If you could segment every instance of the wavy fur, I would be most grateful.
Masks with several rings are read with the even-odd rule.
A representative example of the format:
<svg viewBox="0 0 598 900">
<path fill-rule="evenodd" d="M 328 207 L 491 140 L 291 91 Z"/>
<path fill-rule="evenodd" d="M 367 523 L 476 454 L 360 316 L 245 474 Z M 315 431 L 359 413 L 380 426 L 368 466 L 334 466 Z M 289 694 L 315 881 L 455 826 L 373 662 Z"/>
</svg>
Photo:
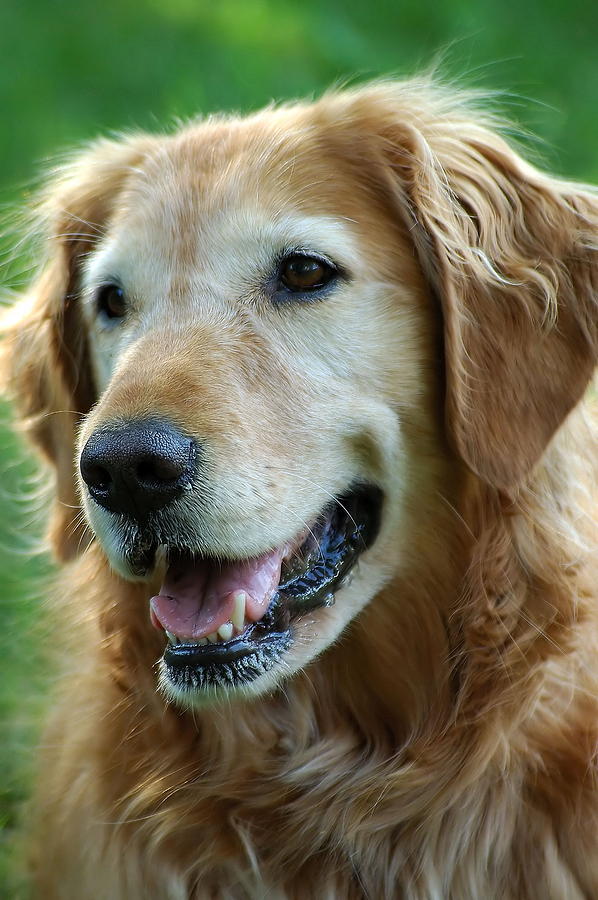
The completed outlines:
<svg viewBox="0 0 598 900">
<path fill-rule="evenodd" d="M 447 89 L 410 81 L 329 94 L 315 103 L 186 126 L 181 135 L 98 142 L 53 177 L 41 205 L 40 227 L 48 234 L 48 259 L 39 278 L 4 322 L 6 368 L 18 416 L 57 474 L 57 504 L 51 538 L 65 563 L 57 594 L 61 618 L 72 623 L 73 645 L 60 696 L 50 710 L 35 801 L 33 872 L 39 898 L 168 898 L 404 898 L 408 900 L 577 900 L 598 896 L 598 803 L 595 756 L 598 738 L 596 433 L 589 385 L 597 362 L 598 200 L 591 190 L 541 174 L 512 150 L 471 100 Z M 147 585 L 130 583 L 111 571 L 101 545 L 83 533 L 74 464 L 78 421 L 86 434 L 115 408 L 142 402 L 189 416 L 177 384 L 191 355 L 164 362 L 176 376 L 132 384 L 133 344 L 96 403 L 85 319 L 78 305 L 82 268 L 140 197 L 129 185 L 139 172 L 164 226 L 166 251 L 173 254 L 176 186 L 186 164 L 204 166 L 206 145 L 217 153 L 228 153 L 204 200 L 232 215 L 230 195 L 270 198 L 355 223 L 359 263 L 384 290 L 354 334 L 369 367 L 352 390 L 375 408 L 367 428 L 364 412 L 355 442 L 360 465 L 386 486 L 390 523 L 358 587 L 367 601 L 324 650 L 260 696 L 187 711 L 167 702 L 156 690 L 155 664 L 164 643 L 146 616 Z M 216 380 L 229 364 L 205 337 L 197 337 Z M 301 638 L 307 647 L 329 624 L 318 617 Z M 268 393 L 268 335 L 258 351 Z M 240 367 L 256 337 L 248 330 L 237 356 Z M 242 436 L 251 411 L 239 407 L 236 427 Z M 381 407 L 388 417 L 377 430 L 374 413 Z M 353 359 L 347 342 L 346 367 L 351 383 Z M 394 473 L 408 461 L 397 488 Z M 301 381 L 298 396 L 312 396 Z M 194 198 L 184 214 L 192 222 Z"/>
</svg>

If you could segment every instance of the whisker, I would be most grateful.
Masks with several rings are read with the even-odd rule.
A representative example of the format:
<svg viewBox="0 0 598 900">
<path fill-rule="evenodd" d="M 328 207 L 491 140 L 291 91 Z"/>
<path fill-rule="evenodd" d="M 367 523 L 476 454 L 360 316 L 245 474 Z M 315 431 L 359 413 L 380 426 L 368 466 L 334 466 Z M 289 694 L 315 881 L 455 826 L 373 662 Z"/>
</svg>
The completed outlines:
<svg viewBox="0 0 598 900">
<path fill-rule="evenodd" d="M 312 538 L 316 546 L 317 546 L 319 555 L 322 562 L 324 562 L 325 558 L 320 546 L 319 542 L 316 537 L 312 529 L 302 518 L 292 511 L 284 504 L 281 507 L 287 515 L 290 515 L 300 522 L 302 528 L 306 530 Z"/>
<path fill-rule="evenodd" d="M 347 516 L 356 529 L 359 525 L 354 518 L 349 512 L 342 502 L 333 494 L 320 484 L 305 476 L 303 476 L 293 472 L 279 470 L 280 474 L 286 477 L 296 478 L 307 482 L 329 497 Z"/>
</svg>

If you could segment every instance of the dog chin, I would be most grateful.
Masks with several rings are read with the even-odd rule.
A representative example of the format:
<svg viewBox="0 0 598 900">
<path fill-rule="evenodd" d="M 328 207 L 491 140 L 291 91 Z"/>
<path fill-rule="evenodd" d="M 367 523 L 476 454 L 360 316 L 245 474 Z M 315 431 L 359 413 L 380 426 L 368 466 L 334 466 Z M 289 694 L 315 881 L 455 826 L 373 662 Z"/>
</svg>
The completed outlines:
<svg viewBox="0 0 598 900">
<path fill-rule="evenodd" d="M 282 660 L 276 668 L 245 684 L 234 686 L 224 684 L 220 685 L 212 685 L 199 690 L 190 686 L 184 686 L 172 680 L 163 658 L 158 663 L 158 689 L 167 701 L 183 709 L 201 709 L 220 705 L 229 701 L 248 702 L 275 692 L 284 680 L 295 674 L 307 661 L 293 665 L 289 659 Z M 309 659 L 314 658 L 315 652 Z"/>
</svg>

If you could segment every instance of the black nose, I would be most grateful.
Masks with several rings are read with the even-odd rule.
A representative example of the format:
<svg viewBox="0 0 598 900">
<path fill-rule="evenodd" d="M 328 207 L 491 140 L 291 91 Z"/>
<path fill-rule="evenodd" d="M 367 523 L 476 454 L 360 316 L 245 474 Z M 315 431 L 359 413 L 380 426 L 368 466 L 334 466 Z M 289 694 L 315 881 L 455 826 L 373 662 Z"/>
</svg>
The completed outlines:
<svg viewBox="0 0 598 900">
<path fill-rule="evenodd" d="M 195 442 L 167 423 L 140 421 L 123 426 L 98 429 L 90 438 L 81 453 L 80 470 L 92 498 L 109 511 L 129 514 L 136 519 L 144 519 L 153 511 L 159 510 L 178 497 L 189 487 L 197 470 L 197 448 Z"/>
</svg>

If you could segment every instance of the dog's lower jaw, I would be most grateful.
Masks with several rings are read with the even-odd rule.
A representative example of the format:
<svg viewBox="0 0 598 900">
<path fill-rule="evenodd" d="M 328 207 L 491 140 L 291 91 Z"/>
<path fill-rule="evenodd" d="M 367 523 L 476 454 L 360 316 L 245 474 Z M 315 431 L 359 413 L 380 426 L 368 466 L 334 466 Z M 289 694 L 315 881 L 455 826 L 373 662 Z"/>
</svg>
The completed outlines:
<svg viewBox="0 0 598 900">
<path fill-rule="evenodd" d="M 256 660 L 254 669 L 247 681 L 238 681 L 232 674 L 228 675 L 224 667 L 220 667 L 212 673 L 199 674 L 194 671 L 174 679 L 163 657 L 158 661 L 158 689 L 167 702 L 172 702 L 182 709 L 196 710 L 220 705 L 224 703 L 235 702 L 235 707 L 240 702 L 269 694 L 277 690 L 288 676 L 283 649 L 280 655 L 269 660 Z M 289 637 L 285 647 L 290 648 L 293 640 Z"/>
<path fill-rule="evenodd" d="M 375 563 L 363 558 L 353 578 L 337 591 L 334 604 L 309 611 L 290 623 L 288 632 L 281 634 L 276 646 L 270 653 L 263 670 L 246 680 L 227 679 L 221 672 L 202 682 L 193 683 L 193 677 L 174 680 L 163 657 L 158 662 L 158 687 L 165 698 L 182 708 L 197 709 L 233 702 L 236 708 L 244 701 L 275 693 L 279 690 L 286 691 L 289 683 L 305 669 L 309 678 L 312 663 L 322 654 L 333 653 L 335 643 L 364 605 L 373 599 L 364 589 L 364 584 L 382 583 L 384 576 L 378 571 Z"/>
</svg>

